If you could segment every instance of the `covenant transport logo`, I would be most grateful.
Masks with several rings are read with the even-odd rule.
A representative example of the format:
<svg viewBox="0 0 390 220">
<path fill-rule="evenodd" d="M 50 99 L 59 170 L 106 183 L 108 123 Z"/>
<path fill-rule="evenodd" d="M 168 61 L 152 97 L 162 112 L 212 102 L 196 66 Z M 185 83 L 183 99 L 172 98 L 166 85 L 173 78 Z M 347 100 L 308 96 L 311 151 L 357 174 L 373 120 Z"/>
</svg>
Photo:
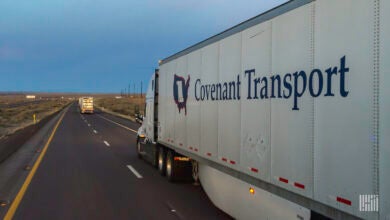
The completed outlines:
<svg viewBox="0 0 390 220">
<path fill-rule="evenodd" d="M 308 71 L 300 70 L 283 74 L 258 73 L 255 69 L 249 69 L 232 77 L 232 81 L 218 82 L 204 82 L 201 78 L 196 79 L 193 88 L 194 99 L 199 102 L 204 101 L 219 101 L 240 100 L 244 98 L 248 100 L 279 99 L 291 99 L 291 108 L 294 112 L 300 110 L 299 99 L 305 94 L 309 94 L 313 99 L 321 96 L 331 98 L 337 96 L 344 98 L 348 96 L 349 92 L 346 86 L 346 79 L 350 70 L 346 64 L 346 56 L 339 58 L 339 65 L 329 67 L 322 70 L 317 68 Z M 186 104 L 188 97 L 188 92 L 190 80 L 189 74 L 187 81 L 182 77 L 174 75 L 173 93 L 175 102 L 179 110 L 184 109 L 187 114 Z M 242 83 L 246 83 L 246 88 L 243 92 L 241 87 Z"/>
</svg>

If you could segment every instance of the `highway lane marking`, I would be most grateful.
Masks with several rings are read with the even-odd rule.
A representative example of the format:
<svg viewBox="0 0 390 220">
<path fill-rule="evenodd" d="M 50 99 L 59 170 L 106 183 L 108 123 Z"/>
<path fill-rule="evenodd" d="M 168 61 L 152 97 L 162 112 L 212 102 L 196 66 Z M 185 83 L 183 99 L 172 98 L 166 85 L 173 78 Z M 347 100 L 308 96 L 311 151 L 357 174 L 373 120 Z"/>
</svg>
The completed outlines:
<svg viewBox="0 0 390 220">
<path fill-rule="evenodd" d="M 174 207 L 169 201 L 166 201 L 165 203 L 171 213 L 175 215 L 180 219 L 185 219 L 183 215 L 176 209 Z"/>
<path fill-rule="evenodd" d="M 13 217 L 29 186 L 47 150 L 55 134 L 65 115 L 67 111 L 67 109 L 62 115 L 56 124 L 53 130 L 41 153 L 32 168 L 21 188 L 17 194 L 11 205 L 4 218 L 4 220 L 11 220 Z"/>
<path fill-rule="evenodd" d="M 92 125 L 88 124 L 88 128 L 89 127 Z"/>
<path fill-rule="evenodd" d="M 92 131 L 96 134 L 97 134 L 97 131 L 95 130 Z"/>
<path fill-rule="evenodd" d="M 136 177 L 140 179 L 143 178 L 142 175 L 139 174 L 131 165 L 127 165 L 127 167 L 131 170 L 129 171 L 133 171 L 132 172 Z"/>
<path fill-rule="evenodd" d="M 109 147 L 111 145 L 106 141 L 104 141 L 105 145 Z"/>
<path fill-rule="evenodd" d="M 103 116 L 99 115 L 96 116 L 98 116 L 105 120 L 106 120 L 115 124 L 121 127 L 131 131 L 135 133 L 137 133 L 137 131 L 125 126 L 121 124 L 111 120 Z"/>
</svg>

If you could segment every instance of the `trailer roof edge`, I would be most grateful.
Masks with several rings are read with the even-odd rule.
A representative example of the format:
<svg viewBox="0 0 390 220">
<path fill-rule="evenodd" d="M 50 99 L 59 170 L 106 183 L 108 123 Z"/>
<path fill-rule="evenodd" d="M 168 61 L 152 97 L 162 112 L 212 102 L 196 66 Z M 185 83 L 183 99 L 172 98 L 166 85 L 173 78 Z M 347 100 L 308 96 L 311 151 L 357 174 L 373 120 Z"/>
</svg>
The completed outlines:
<svg viewBox="0 0 390 220">
<path fill-rule="evenodd" d="M 290 1 L 271 9 L 261 14 L 240 23 L 222 32 L 208 38 L 181 51 L 163 59 L 158 65 L 161 65 L 197 50 L 211 44 L 244 30 L 255 25 L 262 23 L 271 19 L 295 9 L 299 7 L 315 1 L 316 0 L 290 0 Z"/>
</svg>

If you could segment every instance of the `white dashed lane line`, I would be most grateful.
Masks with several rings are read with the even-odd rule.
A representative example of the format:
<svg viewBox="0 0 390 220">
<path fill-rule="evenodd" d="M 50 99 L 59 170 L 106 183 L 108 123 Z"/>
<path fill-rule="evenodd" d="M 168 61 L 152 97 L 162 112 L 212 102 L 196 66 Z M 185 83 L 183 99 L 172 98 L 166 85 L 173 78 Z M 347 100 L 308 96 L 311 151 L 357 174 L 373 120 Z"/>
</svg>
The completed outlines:
<svg viewBox="0 0 390 220">
<path fill-rule="evenodd" d="M 137 131 L 123 125 L 109 119 L 103 116 L 99 115 L 96 116 L 98 116 L 105 120 L 106 120 L 119 126 L 123 128 L 131 131 L 135 133 L 137 133 Z"/>
<path fill-rule="evenodd" d="M 104 142 L 106 146 L 110 146 L 110 144 L 106 141 L 104 141 Z"/>
<path fill-rule="evenodd" d="M 97 131 L 95 130 L 92 131 L 96 134 L 97 134 Z"/>
<path fill-rule="evenodd" d="M 128 169 L 138 178 L 140 179 L 143 178 L 142 175 L 139 174 L 131 165 L 127 165 Z"/>
</svg>

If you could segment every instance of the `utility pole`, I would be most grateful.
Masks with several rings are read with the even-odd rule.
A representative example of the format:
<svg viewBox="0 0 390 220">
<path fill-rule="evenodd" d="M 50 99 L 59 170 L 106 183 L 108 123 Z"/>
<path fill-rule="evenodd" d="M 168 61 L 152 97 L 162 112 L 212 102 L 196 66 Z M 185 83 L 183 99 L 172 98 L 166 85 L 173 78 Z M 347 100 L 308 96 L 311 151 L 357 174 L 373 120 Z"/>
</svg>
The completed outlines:
<svg viewBox="0 0 390 220">
<path fill-rule="evenodd" d="M 135 98 L 136 92 L 136 86 L 134 81 L 133 85 L 134 89 L 133 88 L 134 96 Z"/>
<path fill-rule="evenodd" d="M 130 98 L 130 82 L 128 85 L 128 95 Z"/>
</svg>

